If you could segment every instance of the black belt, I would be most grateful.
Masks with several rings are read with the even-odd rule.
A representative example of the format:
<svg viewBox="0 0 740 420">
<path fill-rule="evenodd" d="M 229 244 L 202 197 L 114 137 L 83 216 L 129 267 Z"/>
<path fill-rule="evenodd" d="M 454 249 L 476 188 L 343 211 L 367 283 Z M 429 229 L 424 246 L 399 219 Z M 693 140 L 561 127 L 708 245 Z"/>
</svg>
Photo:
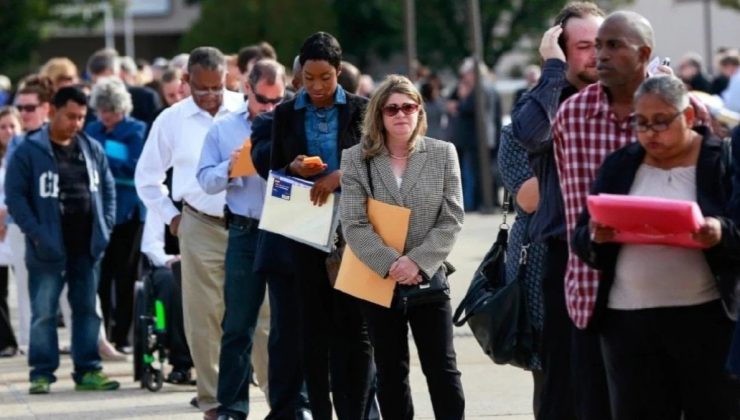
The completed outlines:
<svg viewBox="0 0 740 420">
<path fill-rule="evenodd" d="M 228 216 L 228 221 L 229 225 L 233 225 L 241 227 L 248 229 L 255 227 L 259 224 L 259 220 L 231 213 Z"/>
<path fill-rule="evenodd" d="M 191 205 L 184 201 L 183 200 L 183 205 L 195 213 L 219 224 L 224 226 L 225 220 L 223 217 L 218 217 L 210 215 L 206 213 L 202 212 L 195 208 Z"/>
</svg>

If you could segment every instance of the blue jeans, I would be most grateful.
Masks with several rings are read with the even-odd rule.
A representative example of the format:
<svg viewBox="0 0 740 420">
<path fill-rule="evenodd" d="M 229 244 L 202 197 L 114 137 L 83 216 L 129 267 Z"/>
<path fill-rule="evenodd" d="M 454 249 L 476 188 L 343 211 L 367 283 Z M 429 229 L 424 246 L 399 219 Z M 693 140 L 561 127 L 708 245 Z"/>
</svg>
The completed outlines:
<svg viewBox="0 0 740 420">
<path fill-rule="evenodd" d="M 251 372 L 251 353 L 253 345 L 253 337 L 260 307 L 264 300 L 266 284 L 264 278 L 253 273 L 253 266 L 257 245 L 258 233 L 257 220 L 252 223 L 230 223 L 227 249 L 225 259 L 225 278 L 224 293 L 225 311 L 222 323 L 223 331 L 219 363 L 218 391 L 219 413 L 236 415 L 244 418 L 249 412 L 249 391 Z"/>
<path fill-rule="evenodd" d="M 52 383 L 56 380 L 54 373 L 59 366 L 59 350 L 57 328 L 58 301 L 65 281 L 68 285 L 68 298 L 72 312 L 72 329 L 71 354 L 74 365 L 73 379 L 78 383 L 86 372 L 101 370 L 101 362 L 97 345 L 101 321 L 96 311 L 96 298 L 99 275 L 99 260 L 94 260 L 90 255 L 67 255 L 65 270 L 60 270 L 34 265 L 28 266 L 29 282 L 28 286 L 32 313 L 29 350 L 30 380 L 46 377 Z"/>
</svg>

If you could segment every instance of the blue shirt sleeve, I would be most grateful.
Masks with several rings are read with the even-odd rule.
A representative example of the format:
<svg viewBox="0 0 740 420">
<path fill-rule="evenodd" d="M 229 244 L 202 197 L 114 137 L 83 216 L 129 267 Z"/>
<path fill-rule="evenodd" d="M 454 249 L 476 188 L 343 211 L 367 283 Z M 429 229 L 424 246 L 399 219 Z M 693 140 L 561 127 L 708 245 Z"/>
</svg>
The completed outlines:
<svg viewBox="0 0 740 420">
<path fill-rule="evenodd" d="M 220 192 L 225 191 L 229 183 L 228 168 L 230 159 L 229 155 L 224 159 L 221 155 L 219 148 L 219 129 L 217 125 L 213 125 L 209 130 L 204 141 L 198 166 L 197 174 L 197 178 L 200 185 L 207 194 L 216 194 Z"/>
</svg>

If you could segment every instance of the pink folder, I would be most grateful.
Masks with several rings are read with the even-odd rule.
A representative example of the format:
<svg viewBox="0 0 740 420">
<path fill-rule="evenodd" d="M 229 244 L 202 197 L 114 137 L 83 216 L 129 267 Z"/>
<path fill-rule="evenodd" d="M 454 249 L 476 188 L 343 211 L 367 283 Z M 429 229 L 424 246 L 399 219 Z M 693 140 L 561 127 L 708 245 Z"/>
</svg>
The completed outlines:
<svg viewBox="0 0 740 420">
<path fill-rule="evenodd" d="M 615 228 L 617 232 L 614 242 L 637 244 L 661 244 L 692 248 L 704 248 L 700 244 L 691 239 L 691 234 L 699 229 L 704 220 L 703 216 L 697 204 L 691 201 L 666 199 L 651 197 L 605 194 L 588 196 L 587 206 L 592 218 L 595 222 Z"/>
</svg>

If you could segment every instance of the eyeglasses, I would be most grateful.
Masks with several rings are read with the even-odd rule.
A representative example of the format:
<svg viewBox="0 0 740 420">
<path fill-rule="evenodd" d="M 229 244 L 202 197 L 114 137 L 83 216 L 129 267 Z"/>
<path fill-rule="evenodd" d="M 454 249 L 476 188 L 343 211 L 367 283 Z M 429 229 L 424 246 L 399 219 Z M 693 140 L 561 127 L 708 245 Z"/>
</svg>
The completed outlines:
<svg viewBox="0 0 740 420">
<path fill-rule="evenodd" d="M 223 94 L 223 87 L 219 88 L 211 89 L 195 89 L 191 83 L 191 95 L 201 97 L 210 95 L 215 96 L 222 96 Z"/>
<path fill-rule="evenodd" d="M 403 112 L 404 115 L 411 115 L 419 110 L 419 104 L 415 103 L 405 103 L 401 105 L 393 104 L 387 105 L 382 108 L 382 112 L 388 117 L 392 117 L 398 114 L 399 111 Z"/>
<path fill-rule="evenodd" d="M 39 104 L 18 104 L 20 105 L 15 105 L 19 112 L 27 112 L 29 113 L 37 111 L 35 110 L 41 105 Z"/>
<path fill-rule="evenodd" d="M 283 101 L 284 97 L 282 96 L 274 98 L 269 98 L 259 94 L 253 91 L 256 101 L 264 105 L 270 104 L 274 105 L 278 105 L 279 104 Z"/>
<path fill-rule="evenodd" d="M 649 123 L 646 121 L 634 120 L 633 124 L 637 132 L 646 132 L 650 130 L 657 133 L 658 132 L 666 131 L 672 123 L 679 115 L 683 114 L 684 110 L 678 112 L 673 115 L 667 120 L 653 123 Z"/>
</svg>

